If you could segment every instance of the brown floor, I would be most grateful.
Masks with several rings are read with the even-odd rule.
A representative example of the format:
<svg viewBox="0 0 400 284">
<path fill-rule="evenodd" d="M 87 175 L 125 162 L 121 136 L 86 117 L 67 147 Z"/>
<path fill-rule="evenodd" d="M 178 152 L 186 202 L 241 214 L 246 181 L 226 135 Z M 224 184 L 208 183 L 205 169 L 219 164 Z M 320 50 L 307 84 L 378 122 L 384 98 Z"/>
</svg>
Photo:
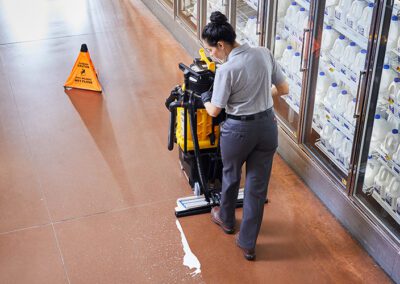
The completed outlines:
<svg viewBox="0 0 400 284">
<path fill-rule="evenodd" d="M 168 113 L 163 104 L 171 88 L 181 80 L 181 73 L 176 66 L 180 62 L 190 63 L 191 59 L 139 0 L 73 0 L 17 0 L 0 2 L 0 283 L 172 283 L 176 282 L 213 283 L 389 283 L 387 276 L 349 235 L 301 181 L 277 155 L 270 187 L 270 198 L 257 247 L 258 261 L 251 263 L 244 260 L 235 245 L 233 236 L 226 235 L 204 215 L 179 219 L 192 250 L 201 263 L 202 274 L 192 277 L 188 268 L 182 264 L 184 254 L 180 234 L 176 226 L 173 212 L 176 198 L 190 194 L 190 189 L 178 165 L 177 152 L 167 152 Z M 104 89 L 103 95 L 80 91 L 64 92 L 63 86 L 83 42 L 87 44 Z"/>
</svg>

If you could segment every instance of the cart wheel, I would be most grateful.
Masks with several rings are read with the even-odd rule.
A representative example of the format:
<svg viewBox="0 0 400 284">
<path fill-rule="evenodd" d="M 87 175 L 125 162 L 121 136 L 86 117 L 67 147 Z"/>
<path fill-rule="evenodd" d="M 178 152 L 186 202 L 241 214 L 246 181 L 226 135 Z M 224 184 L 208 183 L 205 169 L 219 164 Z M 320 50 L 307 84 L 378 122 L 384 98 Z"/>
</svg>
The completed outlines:
<svg viewBox="0 0 400 284">
<path fill-rule="evenodd" d="M 200 184 L 197 182 L 195 182 L 194 185 L 193 192 L 195 196 L 199 196 L 201 195 L 201 191 Z"/>
</svg>

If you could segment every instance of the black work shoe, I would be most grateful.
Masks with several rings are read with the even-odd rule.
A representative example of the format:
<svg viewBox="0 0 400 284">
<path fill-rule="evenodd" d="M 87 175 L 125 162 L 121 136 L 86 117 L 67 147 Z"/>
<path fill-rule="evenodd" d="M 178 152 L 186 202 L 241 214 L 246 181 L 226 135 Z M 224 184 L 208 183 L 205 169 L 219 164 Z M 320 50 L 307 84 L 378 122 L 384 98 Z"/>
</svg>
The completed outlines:
<svg viewBox="0 0 400 284">
<path fill-rule="evenodd" d="M 246 249 L 240 246 L 239 243 L 239 234 L 236 234 L 235 238 L 236 242 L 236 245 L 242 250 L 243 254 L 244 257 L 249 261 L 254 261 L 256 257 L 255 250 L 256 249 Z"/>
<path fill-rule="evenodd" d="M 220 208 L 218 207 L 213 207 L 211 211 L 211 220 L 222 228 L 223 231 L 227 234 L 233 234 L 235 231 L 235 229 L 231 227 L 225 225 L 222 220 L 221 220 L 219 216 L 219 212 Z"/>
</svg>

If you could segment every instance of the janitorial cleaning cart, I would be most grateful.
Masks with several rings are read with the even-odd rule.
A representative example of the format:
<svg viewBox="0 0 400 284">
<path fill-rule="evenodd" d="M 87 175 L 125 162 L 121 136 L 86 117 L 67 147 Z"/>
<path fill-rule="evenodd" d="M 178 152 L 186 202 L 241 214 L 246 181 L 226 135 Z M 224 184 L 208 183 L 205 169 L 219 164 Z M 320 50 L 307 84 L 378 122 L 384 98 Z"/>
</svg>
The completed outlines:
<svg viewBox="0 0 400 284">
<path fill-rule="evenodd" d="M 215 118 L 208 115 L 201 99 L 202 92 L 212 92 L 212 89 L 215 75 L 216 64 L 206 57 L 204 50 L 200 49 L 200 58 L 195 58 L 193 62 L 189 67 L 180 62 L 179 67 L 183 73 L 184 83 L 175 87 L 166 101 L 166 106 L 170 112 L 170 116 L 168 142 L 168 149 L 172 151 L 176 142 L 179 153 L 179 161 L 182 169 L 188 179 L 189 184 L 193 191 L 193 195 L 188 197 L 179 198 L 175 210 L 176 217 L 180 217 L 210 212 L 212 207 L 220 205 L 220 196 L 222 180 L 222 163 L 219 144 L 220 124 L 225 118 L 224 112 Z M 237 205 L 239 207 L 243 205 L 243 192 L 241 189 L 238 196 Z"/>
</svg>

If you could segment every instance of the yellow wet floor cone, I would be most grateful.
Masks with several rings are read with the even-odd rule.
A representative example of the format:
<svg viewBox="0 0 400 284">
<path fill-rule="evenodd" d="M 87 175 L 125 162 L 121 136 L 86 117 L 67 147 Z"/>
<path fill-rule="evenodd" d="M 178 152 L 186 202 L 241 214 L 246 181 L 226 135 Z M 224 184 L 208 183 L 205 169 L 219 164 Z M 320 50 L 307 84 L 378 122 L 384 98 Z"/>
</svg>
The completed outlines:
<svg viewBox="0 0 400 284">
<path fill-rule="evenodd" d="M 82 44 L 80 52 L 78 57 L 70 74 L 70 75 L 64 85 L 65 88 L 73 88 L 89 90 L 100 92 L 102 91 L 101 84 L 100 86 L 95 68 L 92 62 L 89 54 L 88 49 L 86 44 Z"/>
</svg>

